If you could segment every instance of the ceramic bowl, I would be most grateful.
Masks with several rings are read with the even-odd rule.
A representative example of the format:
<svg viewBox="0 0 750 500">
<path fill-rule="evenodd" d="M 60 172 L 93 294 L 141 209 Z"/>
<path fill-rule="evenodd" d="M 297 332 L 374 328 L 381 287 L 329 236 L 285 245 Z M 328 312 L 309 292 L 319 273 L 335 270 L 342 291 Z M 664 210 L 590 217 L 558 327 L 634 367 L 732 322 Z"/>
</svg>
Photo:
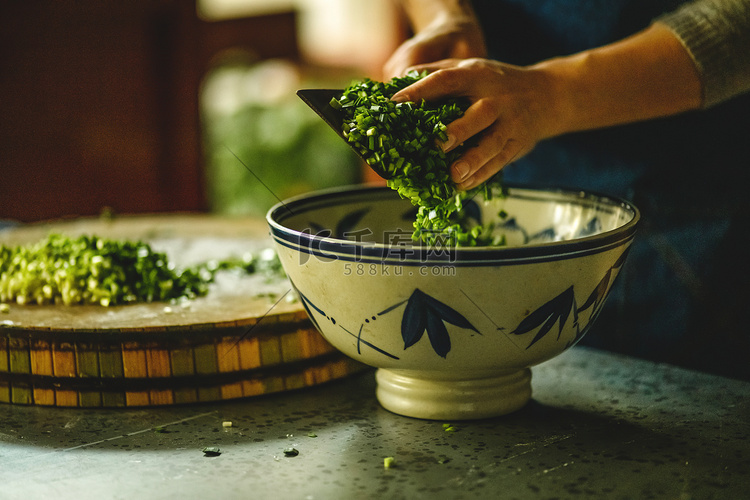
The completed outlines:
<svg viewBox="0 0 750 500">
<path fill-rule="evenodd" d="M 382 406 L 395 413 L 424 419 L 475 419 L 501 415 L 520 409 L 531 397 L 531 367 L 561 353 L 581 339 L 596 318 L 626 257 L 640 218 L 637 208 L 623 200 L 585 192 L 509 187 L 507 198 L 465 205 L 481 222 L 494 221 L 507 240 L 506 246 L 463 248 L 431 248 L 413 245 L 410 238 L 415 211 L 411 204 L 386 187 L 361 186 L 311 193 L 279 203 L 268 212 L 267 221 L 281 261 L 312 322 L 333 346 L 356 360 L 377 368 L 377 397 Z"/>
</svg>

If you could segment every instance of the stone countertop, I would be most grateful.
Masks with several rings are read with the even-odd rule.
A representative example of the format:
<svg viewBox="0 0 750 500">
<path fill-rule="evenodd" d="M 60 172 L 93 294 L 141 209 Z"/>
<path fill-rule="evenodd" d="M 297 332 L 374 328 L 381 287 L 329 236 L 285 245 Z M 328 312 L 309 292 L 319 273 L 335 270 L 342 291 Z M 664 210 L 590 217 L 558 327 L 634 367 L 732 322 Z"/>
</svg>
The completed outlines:
<svg viewBox="0 0 750 500">
<path fill-rule="evenodd" d="M 500 418 L 459 422 L 424 421 L 398 416 L 380 408 L 375 398 L 374 371 L 306 390 L 218 404 L 163 408 L 90 410 L 1 405 L 0 414 L 0 498 L 5 499 L 151 499 L 234 498 L 339 499 L 359 498 L 418 499 L 667 499 L 678 500 L 746 498 L 750 483 L 750 384 L 584 348 L 579 346 L 533 369 L 533 400 L 522 410 Z M 219 456 L 205 456 L 204 447 L 219 447 Z M 392 468 L 383 467 L 386 456 L 396 459 Z M 284 454 L 289 447 L 298 450 L 296 457 Z"/>
</svg>

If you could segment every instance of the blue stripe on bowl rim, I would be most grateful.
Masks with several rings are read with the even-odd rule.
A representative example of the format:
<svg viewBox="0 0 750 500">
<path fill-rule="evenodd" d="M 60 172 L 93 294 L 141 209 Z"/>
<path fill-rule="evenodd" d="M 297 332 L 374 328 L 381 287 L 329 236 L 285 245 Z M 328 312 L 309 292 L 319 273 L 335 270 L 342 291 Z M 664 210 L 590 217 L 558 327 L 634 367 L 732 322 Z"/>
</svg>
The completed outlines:
<svg viewBox="0 0 750 500">
<path fill-rule="evenodd" d="M 556 196 L 584 205 L 602 205 L 601 210 L 612 212 L 616 208 L 633 213 L 632 219 L 618 228 L 593 235 L 566 241 L 541 243 L 510 247 L 461 247 L 437 250 L 422 246 L 401 245 L 397 246 L 365 242 L 356 242 L 330 237 L 316 235 L 313 231 L 299 231 L 284 226 L 283 222 L 289 218 L 314 209 L 357 203 L 398 199 L 398 194 L 390 188 L 382 186 L 357 185 L 320 190 L 294 197 L 276 204 L 267 213 L 266 217 L 272 238 L 280 245 L 319 258 L 363 263 L 414 266 L 432 265 L 439 266 L 493 266 L 514 265 L 561 260 L 600 253 L 627 244 L 634 238 L 640 219 L 640 212 L 634 205 L 623 199 L 594 192 L 561 188 L 553 189 L 508 185 L 508 190 L 514 197 L 528 199 L 549 199 Z"/>
</svg>

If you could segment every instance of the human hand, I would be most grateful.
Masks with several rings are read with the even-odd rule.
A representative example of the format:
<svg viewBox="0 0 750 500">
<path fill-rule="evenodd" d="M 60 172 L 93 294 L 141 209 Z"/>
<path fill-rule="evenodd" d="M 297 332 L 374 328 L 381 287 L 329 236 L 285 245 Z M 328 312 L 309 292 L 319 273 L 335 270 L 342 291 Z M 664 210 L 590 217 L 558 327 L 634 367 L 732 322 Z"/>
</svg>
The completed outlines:
<svg viewBox="0 0 750 500">
<path fill-rule="evenodd" d="M 451 167 L 451 176 L 459 189 L 469 189 L 487 180 L 511 161 L 528 153 L 541 140 L 571 132 L 597 129 L 668 116 L 700 108 L 703 94 L 700 74 L 692 58 L 676 35 L 666 26 L 656 22 L 639 33 L 604 46 L 522 67 L 485 59 L 444 60 L 408 68 L 431 73 L 394 95 L 394 101 L 428 101 L 451 97 L 463 97 L 470 102 L 464 115 L 447 125 L 448 140 L 442 146 L 447 152 L 471 138 L 476 139 L 476 146 L 468 148 Z"/>
<path fill-rule="evenodd" d="M 554 128 L 555 104 L 550 91 L 551 80 L 544 72 L 485 59 L 473 59 L 459 60 L 451 59 L 409 68 L 431 73 L 424 78 L 395 94 L 392 99 L 399 102 L 410 101 L 414 102 L 438 100 L 449 97 L 462 97 L 468 99 L 470 105 L 463 116 L 448 124 L 446 132 L 449 139 L 440 146 L 447 152 L 471 138 L 476 138 L 476 146 L 467 149 L 451 167 L 451 176 L 459 190 L 467 190 L 487 180 L 509 163 L 531 151 L 540 140 L 553 136 L 557 132 Z"/>
<path fill-rule="evenodd" d="M 423 64 L 451 58 L 462 59 L 476 57 L 485 57 L 486 53 L 485 41 L 481 29 L 475 20 L 468 18 L 461 19 L 449 18 L 448 20 L 431 24 L 406 41 L 396 49 L 384 66 L 383 75 L 385 80 L 405 74 L 408 68 L 419 64 Z"/>
</svg>

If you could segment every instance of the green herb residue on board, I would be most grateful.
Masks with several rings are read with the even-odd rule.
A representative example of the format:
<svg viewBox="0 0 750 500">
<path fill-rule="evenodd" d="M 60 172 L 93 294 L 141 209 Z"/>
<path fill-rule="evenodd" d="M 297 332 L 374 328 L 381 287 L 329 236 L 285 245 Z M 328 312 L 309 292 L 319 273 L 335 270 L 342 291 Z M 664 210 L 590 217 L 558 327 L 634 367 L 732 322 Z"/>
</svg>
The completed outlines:
<svg viewBox="0 0 750 500">
<path fill-rule="evenodd" d="M 269 275 L 284 276 L 278 257 L 271 248 L 257 256 L 213 261 L 178 270 L 164 253 L 155 251 L 146 242 L 108 239 L 95 236 L 72 237 L 53 233 L 41 241 L 28 245 L 10 246 L 0 245 L 0 303 L 77 305 L 90 304 L 106 306 L 144 302 L 159 302 L 193 298 L 206 295 L 216 273 L 222 270 L 239 270 L 246 273 L 265 273 Z"/>
</svg>

